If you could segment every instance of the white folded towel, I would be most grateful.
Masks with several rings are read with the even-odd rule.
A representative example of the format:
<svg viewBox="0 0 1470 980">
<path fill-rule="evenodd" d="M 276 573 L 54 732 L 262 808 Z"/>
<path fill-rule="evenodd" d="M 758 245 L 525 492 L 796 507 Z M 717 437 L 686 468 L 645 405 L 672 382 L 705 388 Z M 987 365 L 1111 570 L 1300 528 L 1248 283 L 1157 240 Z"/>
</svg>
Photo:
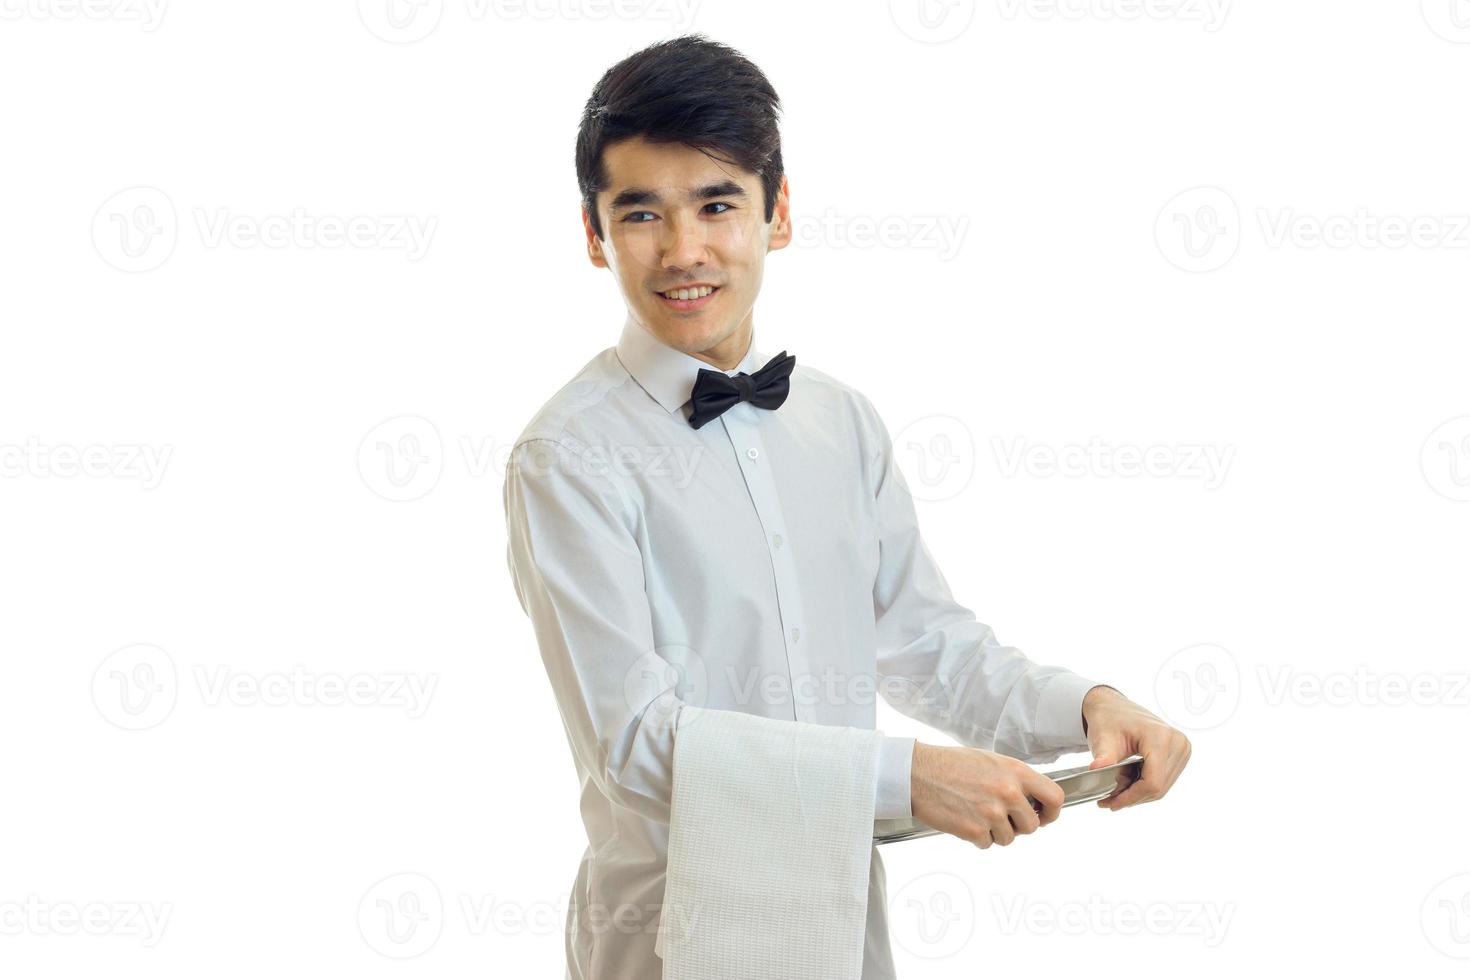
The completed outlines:
<svg viewBox="0 0 1470 980">
<path fill-rule="evenodd" d="M 656 951 L 664 959 L 664 980 L 859 980 L 862 970 L 880 731 L 776 720 L 734 711 L 684 706 L 676 729 L 673 791 L 665 893 Z"/>
</svg>

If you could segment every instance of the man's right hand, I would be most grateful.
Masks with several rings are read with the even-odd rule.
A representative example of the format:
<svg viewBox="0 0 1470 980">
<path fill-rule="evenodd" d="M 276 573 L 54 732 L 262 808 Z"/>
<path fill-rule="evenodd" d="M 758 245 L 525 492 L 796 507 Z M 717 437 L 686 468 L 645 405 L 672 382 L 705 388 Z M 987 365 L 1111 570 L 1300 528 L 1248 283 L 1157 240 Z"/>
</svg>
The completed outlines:
<svg viewBox="0 0 1470 980">
<path fill-rule="evenodd" d="M 974 748 L 930 745 L 915 741 L 911 770 L 911 796 L 913 816 L 934 829 L 965 839 L 984 850 L 992 844 L 1009 845 L 1018 834 L 1029 834 L 1057 819 L 1065 796 L 1061 787 L 1054 781 L 1014 758 Z M 1032 798 L 1040 805 L 1039 811 L 1033 807 Z"/>
</svg>

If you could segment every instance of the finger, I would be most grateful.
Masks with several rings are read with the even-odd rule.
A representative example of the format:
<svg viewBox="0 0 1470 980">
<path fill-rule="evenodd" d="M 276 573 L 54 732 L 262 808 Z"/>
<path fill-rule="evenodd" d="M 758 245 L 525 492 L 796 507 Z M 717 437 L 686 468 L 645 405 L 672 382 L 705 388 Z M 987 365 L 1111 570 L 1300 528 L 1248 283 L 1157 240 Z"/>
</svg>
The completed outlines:
<svg viewBox="0 0 1470 980">
<path fill-rule="evenodd" d="M 1176 731 L 1168 740 L 1169 750 L 1164 753 L 1155 752 L 1147 766 L 1152 767 L 1148 773 L 1157 780 L 1157 789 L 1136 799 L 1132 802 L 1119 800 L 1109 808 L 1115 809 L 1141 802 L 1147 802 L 1160 799 L 1166 795 L 1178 778 L 1190 754 L 1190 747 L 1186 738 Z M 1120 793 L 1106 799 L 1116 801 Z"/>
<path fill-rule="evenodd" d="M 1009 819 L 1012 840 L 1018 837 L 1024 837 L 1041 829 L 1041 820 L 1036 819 L 1036 811 L 1031 809 L 1028 804 L 1023 804 L 1006 814 Z"/>
<path fill-rule="evenodd" d="M 1008 819 L 1003 819 L 991 825 L 990 832 L 993 841 L 1002 846 L 1007 846 L 1014 841 L 1015 835 Z"/>
<path fill-rule="evenodd" d="M 971 842 L 980 849 L 986 849 L 992 845 L 992 836 L 988 828 L 981 828 Z"/>
<path fill-rule="evenodd" d="M 1119 781 L 1108 795 L 1098 800 L 1096 805 L 1106 808 L 1112 808 L 1113 804 L 1125 790 L 1129 788 L 1136 780 L 1130 777 Z"/>
<path fill-rule="evenodd" d="M 1112 804 L 1120 795 L 1137 781 L 1143 767 L 1142 763 L 1131 765 L 1117 771 L 1115 775 L 1114 785 L 1107 795 L 1097 801 L 1098 807 L 1111 808 Z"/>
<path fill-rule="evenodd" d="M 1119 809 L 1154 799 L 1161 782 L 1160 774 L 1163 768 L 1162 755 L 1155 753 L 1150 756 L 1146 756 L 1139 776 L 1128 780 L 1124 785 L 1116 786 L 1113 792 L 1099 802 L 1107 809 Z"/>
<path fill-rule="evenodd" d="M 1014 836 L 1027 835 L 1035 832 L 1040 826 L 1038 815 L 1033 808 L 1029 799 L 1023 799 L 1008 810 L 1008 820 Z"/>
<path fill-rule="evenodd" d="M 1088 766 L 1089 770 L 1113 764 L 1126 756 L 1126 746 L 1122 737 L 1109 732 L 1099 734 L 1092 744 L 1093 760 Z"/>
<path fill-rule="evenodd" d="M 1151 775 L 1147 772 L 1124 789 L 1104 799 L 1110 809 L 1118 809 L 1154 800 L 1158 797 L 1162 784 L 1162 779 L 1156 775 Z M 1155 768 L 1160 768 L 1156 761 Z"/>
<path fill-rule="evenodd" d="M 1137 781 L 1137 767 L 1124 767 L 1125 769 L 1117 771 L 1113 790 L 1105 798 L 1115 797 Z"/>
<path fill-rule="evenodd" d="M 1038 772 L 1034 772 L 1029 776 L 1023 777 L 1022 788 L 1034 802 L 1040 825 L 1045 826 L 1058 819 L 1066 793 L 1058 783 Z"/>
<path fill-rule="evenodd" d="M 1120 770 L 1116 775 L 1114 787 L 1107 795 L 1096 801 L 1098 807 L 1110 808 L 1113 801 L 1117 799 L 1119 795 L 1136 781 L 1136 776 L 1131 774 L 1137 770 L 1130 766 L 1130 771 L 1126 773 Z"/>
<path fill-rule="evenodd" d="M 1126 756 L 1127 740 L 1115 727 L 1101 727 L 1095 724 L 1088 731 L 1088 748 L 1092 748 L 1092 762 L 1087 768 L 1096 768 L 1100 765 L 1110 765 Z"/>
<path fill-rule="evenodd" d="M 1157 799 L 1167 787 L 1171 770 L 1168 747 L 1165 741 L 1158 738 L 1153 738 L 1139 747 L 1139 752 L 1143 757 L 1142 770 L 1138 778 L 1111 798 L 1108 808 L 1118 809 Z"/>
</svg>

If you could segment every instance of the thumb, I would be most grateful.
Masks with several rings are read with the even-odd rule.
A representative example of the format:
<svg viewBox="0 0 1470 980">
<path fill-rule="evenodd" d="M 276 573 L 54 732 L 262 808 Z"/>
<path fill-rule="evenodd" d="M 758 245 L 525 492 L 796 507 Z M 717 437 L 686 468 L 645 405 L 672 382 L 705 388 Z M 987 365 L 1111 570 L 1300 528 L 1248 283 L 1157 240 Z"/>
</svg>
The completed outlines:
<svg viewBox="0 0 1470 980">
<path fill-rule="evenodd" d="M 1122 757 L 1121 747 L 1116 738 L 1108 735 L 1100 735 L 1093 746 L 1094 759 L 1088 766 L 1089 770 L 1098 768 L 1113 764 Z"/>
</svg>

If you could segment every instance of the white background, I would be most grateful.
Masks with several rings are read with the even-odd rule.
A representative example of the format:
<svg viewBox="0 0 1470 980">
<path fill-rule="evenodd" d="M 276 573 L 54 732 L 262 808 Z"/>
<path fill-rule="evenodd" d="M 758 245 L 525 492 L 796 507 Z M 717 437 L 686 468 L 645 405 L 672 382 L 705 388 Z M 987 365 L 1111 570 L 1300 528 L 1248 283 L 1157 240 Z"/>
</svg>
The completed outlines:
<svg viewBox="0 0 1470 980">
<path fill-rule="evenodd" d="M 1470 429 L 1465 93 L 1470 72 L 1470 5 L 1463 0 L 1315 2 L 937 0 L 826 4 L 430 0 L 395 28 L 382 4 L 2 1 L 0 592 L 6 792 L 0 815 L 0 972 L 12 976 L 560 977 L 566 897 L 584 844 L 571 759 L 540 659 L 505 569 L 502 458 L 535 408 L 617 335 L 624 313 L 612 277 L 585 261 L 571 151 L 580 108 L 603 69 L 654 39 L 696 29 L 746 52 L 778 89 L 799 243 L 769 257 L 756 337 L 867 392 L 895 435 L 928 541 L 958 599 L 1028 655 L 1111 683 L 1190 734 L 1195 758 L 1167 800 L 1117 813 L 1080 806 L 1038 834 L 983 852 L 950 837 L 886 847 L 895 949 L 904 978 L 1036 974 L 1230 977 L 1286 959 L 1374 974 L 1462 976 L 1470 953 L 1470 853 L 1464 840 Z M 884 709 L 884 730 L 944 739 Z"/>
</svg>

